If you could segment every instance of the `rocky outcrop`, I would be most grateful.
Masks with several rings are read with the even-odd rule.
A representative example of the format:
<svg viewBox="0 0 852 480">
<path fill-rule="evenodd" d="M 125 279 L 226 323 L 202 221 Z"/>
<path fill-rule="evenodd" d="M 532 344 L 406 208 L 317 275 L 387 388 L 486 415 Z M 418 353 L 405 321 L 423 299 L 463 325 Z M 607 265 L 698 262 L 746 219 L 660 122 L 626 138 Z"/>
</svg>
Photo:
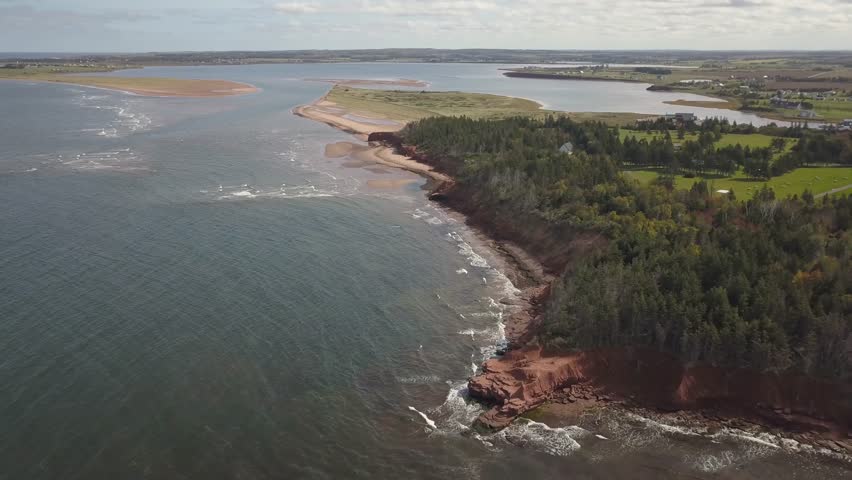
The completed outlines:
<svg viewBox="0 0 852 480">
<path fill-rule="evenodd" d="M 498 429 L 508 426 L 515 418 L 549 400 L 554 393 L 583 380 L 582 373 L 577 371 L 573 363 L 573 358 L 564 356 L 542 357 L 540 350 L 514 350 L 502 358 L 489 360 L 484 364 L 482 374 L 471 379 L 468 385 L 470 396 L 495 406 L 480 416 L 478 421 L 488 427 Z"/>
<path fill-rule="evenodd" d="M 848 383 L 834 383 L 800 375 L 760 373 L 743 369 L 728 369 L 706 366 L 686 366 L 674 357 L 653 350 L 624 348 L 558 354 L 545 352 L 540 348 L 527 348 L 511 351 L 505 357 L 486 361 L 482 373 L 469 381 L 469 395 L 494 406 L 479 417 L 479 423 L 492 428 L 503 428 L 518 416 L 552 399 L 571 401 L 577 398 L 599 401 L 624 400 L 633 404 L 667 411 L 688 410 L 710 410 L 725 415 L 759 418 L 766 423 L 791 431 L 819 431 L 832 433 L 838 438 L 847 438 L 852 424 L 852 386 Z"/>
</svg>

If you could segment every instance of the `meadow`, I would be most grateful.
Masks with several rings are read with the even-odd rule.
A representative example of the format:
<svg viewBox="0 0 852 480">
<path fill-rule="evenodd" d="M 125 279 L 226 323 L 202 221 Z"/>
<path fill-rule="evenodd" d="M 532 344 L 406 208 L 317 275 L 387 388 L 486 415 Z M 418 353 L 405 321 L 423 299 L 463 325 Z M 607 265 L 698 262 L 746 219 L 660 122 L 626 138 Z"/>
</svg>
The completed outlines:
<svg viewBox="0 0 852 480">
<path fill-rule="evenodd" d="M 326 96 L 326 99 L 350 111 L 368 114 L 402 122 L 408 122 L 436 116 L 464 116 L 480 119 L 494 119 L 518 116 L 543 117 L 547 115 L 567 115 L 578 121 L 599 121 L 612 125 L 623 125 L 630 124 L 648 115 L 635 113 L 590 112 L 576 113 L 556 112 L 542 109 L 540 104 L 534 101 L 519 98 L 489 94 L 457 92 L 397 90 L 378 90 L 335 85 Z"/>
<path fill-rule="evenodd" d="M 712 191 L 725 190 L 733 191 L 738 199 L 743 200 L 749 199 L 764 185 L 771 187 L 779 198 L 795 195 L 801 195 L 805 190 L 809 190 L 815 195 L 825 194 L 833 190 L 848 186 L 852 187 L 852 167 L 803 167 L 766 181 L 750 179 L 740 172 L 728 177 L 709 175 L 702 177 L 688 178 L 679 174 L 675 178 L 675 187 L 679 189 L 689 189 L 694 183 L 702 178 L 708 182 Z M 624 173 L 644 184 L 649 183 L 660 175 L 661 169 L 626 169 Z"/>
</svg>

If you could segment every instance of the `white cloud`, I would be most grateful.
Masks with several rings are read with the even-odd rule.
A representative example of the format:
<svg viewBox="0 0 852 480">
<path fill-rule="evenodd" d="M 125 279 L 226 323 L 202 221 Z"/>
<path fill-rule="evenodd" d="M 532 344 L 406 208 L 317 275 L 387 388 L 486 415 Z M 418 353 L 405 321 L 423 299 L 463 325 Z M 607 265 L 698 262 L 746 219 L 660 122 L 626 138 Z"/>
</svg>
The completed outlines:
<svg viewBox="0 0 852 480">
<path fill-rule="evenodd" d="M 416 47 L 462 48 L 472 47 L 582 49 L 791 49 L 840 49 L 852 46 L 852 0 L 629 0 L 251 0 L 188 0 L 179 7 L 140 6 L 128 0 L 114 0 L 109 8 L 67 6 L 60 10 L 34 6 L 36 0 L 0 0 L 0 42 L 6 49 L 27 48 L 32 44 L 76 45 L 74 32 L 89 31 L 92 38 L 106 27 L 127 33 L 132 26 L 134 34 L 123 34 L 128 42 L 138 42 L 141 49 L 262 49 Z M 67 32 L 63 35 L 51 39 L 51 32 Z M 170 37 L 160 37 L 161 32 L 171 32 Z M 149 46 L 144 38 L 157 44 Z"/>
<path fill-rule="evenodd" d="M 315 13 L 321 10 L 317 4 L 312 3 L 298 2 L 282 2 L 274 5 L 274 9 L 280 13 L 297 14 L 304 14 Z"/>
</svg>

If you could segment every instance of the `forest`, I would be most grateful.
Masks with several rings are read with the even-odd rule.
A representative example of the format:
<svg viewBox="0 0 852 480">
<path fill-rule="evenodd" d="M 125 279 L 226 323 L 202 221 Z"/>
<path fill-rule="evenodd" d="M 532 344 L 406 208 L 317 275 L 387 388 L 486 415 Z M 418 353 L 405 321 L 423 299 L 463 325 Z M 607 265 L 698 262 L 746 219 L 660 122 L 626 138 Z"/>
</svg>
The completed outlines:
<svg viewBox="0 0 852 480">
<path fill-rule="evenodd" d="M 596 251 L 568 264 L 552 288 L 537 341 L 559 349 L 640 346 L 673 353 L 685 361 L 769 371 L 793 371 L 834 379 L 849 379 L 852 336 L 852 196 L 826 196 L 818 200 L 807 190 L 799 197 L 779 198 L 765 186 L 749 201 L 738 201 L 733 194 L 714 194 L 704 181 L 696 181 L 690 190 L 677 190 L 661 181 L 646 186 L 622 174 L 624 164 L 646 161 L 677 168 L 698 168 L 672 149 L 670 139 L 653 142 L 620 141 L 618 131 L 601 123 L 577 123 L 568 118 L 481 120 L 442 117 L 413 122 L 401 132 L 402 140 L 427 156 L 436 167 L 455 178 L 459 187 L 475 193 L 471 201 L 501 214 L 501 220 L 521 229 L 530 222 L 545 222 L 557 242 L 571 242 L 564 232 L 594 232 L 606 239 Z M 797 143 L 789 154 L 799 163 L 848 161 L 848 149 L 837 152 L 824 144 L 835 140 L 822 134 L 791 128 L 779 133 Z M 707 122 L 701 126 L 696 147 L 684 146 L 680 152 L 695 148 L 717 159 L 728 154 L 711 153 L 706 140 L 717 129 L 735 127 Z M 755 158 L 754 152 L 731 152 L 732 160 Z M 558 148 L 566 142 L 574 144 L 573 153 L 561 153 Z M 771 172 L 780 161 L 767 158 L 765 170 Z"/>
</svg>

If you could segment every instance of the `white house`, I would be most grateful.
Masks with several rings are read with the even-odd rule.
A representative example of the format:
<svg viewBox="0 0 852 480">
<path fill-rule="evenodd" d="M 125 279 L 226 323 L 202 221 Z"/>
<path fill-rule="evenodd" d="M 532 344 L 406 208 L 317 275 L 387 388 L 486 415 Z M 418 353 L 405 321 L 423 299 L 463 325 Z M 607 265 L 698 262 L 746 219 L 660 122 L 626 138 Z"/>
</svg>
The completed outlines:
<svg viewBox="0 0 852 480">
<path fill-rule="evenodd" d="M 564 153 L 571 154 L 573 153 L 574 147 L 572 143 L 571 142 L 567 142 L 559 148 L 559 152 Z"/>
</svg>

